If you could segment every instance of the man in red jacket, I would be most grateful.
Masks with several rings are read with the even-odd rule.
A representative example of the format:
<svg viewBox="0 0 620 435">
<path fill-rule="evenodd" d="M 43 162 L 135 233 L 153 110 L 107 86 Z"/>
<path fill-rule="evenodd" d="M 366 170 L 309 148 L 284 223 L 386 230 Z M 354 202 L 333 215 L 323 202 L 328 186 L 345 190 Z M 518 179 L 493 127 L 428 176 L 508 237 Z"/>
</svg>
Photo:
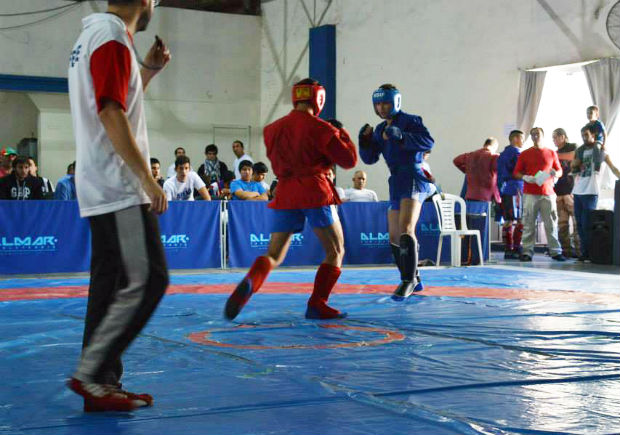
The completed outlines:
<svg viewBox="0 0 620 435">
<path fill-rule="evenodd" d="M 327 300 L 340 275 L 344 249 L 344 239 L 341 225 L 334 205 L 341 203 L 333 184 L 326 175 L 334 163 L 346 169 L 354 167 L 357 161 L 356 149 L 347 132 L 338 121 L 331 124 L 317 117 L 325 103 L 325 89 L 314 79 L 304 79 L 293 86 L 292 91 L 293 110 L 287 115 L 266 126 L 263 131 L 267 154 L 274 172 L 279 181 L 275 198 L 269 205 L 272 210 L 270 245 L 266 254 L 257 258 L 249 271 L 227 301 L 224 314 L 230 320 L 235 318 L 253 294 L 259 289 L 271 270 L 283 261 L 288 249 L 292 234 L 302 232 L 306 218 L 326 251 L 326 258 L 317 271 L 313 292 L 307 304 L 306 318 L 317 319 L 344 318 L 346 314 L 328 306 Z"/>
<path fill-rule="evenodd" d="M 476 151 L 459 155 L 453 161 L 454 165 L 466 175 L 467 179 L 467 190 L 465 199 L 470 200 L 491 202 L 493 199 L 497 203 L 501 202 L 497 185 L 497 160 L 499 156 L 497 152 L 498 146 L 498 141 L 494 138 L 486 139 L 482 148 Z"/>
</svg>

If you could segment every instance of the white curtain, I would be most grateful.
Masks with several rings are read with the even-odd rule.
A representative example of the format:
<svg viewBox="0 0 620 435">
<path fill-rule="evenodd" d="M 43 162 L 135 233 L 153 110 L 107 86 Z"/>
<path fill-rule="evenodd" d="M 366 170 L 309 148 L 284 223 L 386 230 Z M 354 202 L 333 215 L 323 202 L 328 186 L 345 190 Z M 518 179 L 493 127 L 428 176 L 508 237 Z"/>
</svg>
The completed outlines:
<svg viewBox="0 0 620 435">
<path fill-rule="evenodd" d="M 542 94 L 546 73 L 543 71 L 521 71 L 517 115 L 517 128 L 525 133 L 526 137 L 529 135 L 529 132 L 534 125 Z"/>
<path fill-rule="evenodd" d="M 608 58 L 583 66 L 584 71 L 593 101 L 599 108 L 600 120 L 605 124 L 608 137 L 609 138 L 620 110 L 620 59 L 614 58 Z M 606 189 L 613 189 L 615 181 L 615 177 L 605 164 L 601 178 L 602 182 L 601 188 Z M 617 166 L 620 162 L 620 147 L 615 143 L 606 142 L 606 149 L 613 163 Z"/>
</svg>

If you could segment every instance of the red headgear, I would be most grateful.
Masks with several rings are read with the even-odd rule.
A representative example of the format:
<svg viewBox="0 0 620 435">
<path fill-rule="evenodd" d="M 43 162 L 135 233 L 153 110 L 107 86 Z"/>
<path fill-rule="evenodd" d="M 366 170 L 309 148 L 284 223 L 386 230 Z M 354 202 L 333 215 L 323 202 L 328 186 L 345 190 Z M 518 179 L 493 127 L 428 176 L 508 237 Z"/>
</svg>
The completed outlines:
<svg viewBox="0 0 620 435">
<path fill-rule="evenodd" d="M 326 92 L 323 86 L 316 84 L 304 84 L 300 85 L 294 85 L 292 89 L 292 101 L 293 105 L 299 102 L 307 102 L 312 105 L 314 112 L 314 116 L 318 116 L 322 110 L 325 104 Z"/>
</svg>

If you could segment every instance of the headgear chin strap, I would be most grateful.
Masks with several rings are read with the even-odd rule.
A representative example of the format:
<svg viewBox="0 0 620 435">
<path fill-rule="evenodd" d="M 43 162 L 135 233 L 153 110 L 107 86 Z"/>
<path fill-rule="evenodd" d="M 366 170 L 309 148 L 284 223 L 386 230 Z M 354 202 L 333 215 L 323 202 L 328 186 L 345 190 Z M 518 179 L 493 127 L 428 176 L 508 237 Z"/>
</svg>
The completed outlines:
<svg viewBox="0 0 620 435">
<path fill-rule="evenodd" d="M 376 104 L 381 103 L 392 103 L 392 109 L 388 116 L 391 118 L 397 114 L 401 109 L 401 103 L 402 97 L 400 92 L 396 89 L 386 89 L 380 88 L 373 92 L 372 97 L 373 106 L 375 113 L 379 116 L 376 106 Z"/>
<path fill-rule="evenodd" d="M 304 84 L 302 85 L 294 85 L 292 89 L 292 102 L 294 106 L 299 102 L 307 102 L 312 105 L 314 112 L 314 116 L 318 116 L 322 110 L 325 104 L 326 94 L 325 88 L 323 86 L 316 84 Z"/>
</svg>

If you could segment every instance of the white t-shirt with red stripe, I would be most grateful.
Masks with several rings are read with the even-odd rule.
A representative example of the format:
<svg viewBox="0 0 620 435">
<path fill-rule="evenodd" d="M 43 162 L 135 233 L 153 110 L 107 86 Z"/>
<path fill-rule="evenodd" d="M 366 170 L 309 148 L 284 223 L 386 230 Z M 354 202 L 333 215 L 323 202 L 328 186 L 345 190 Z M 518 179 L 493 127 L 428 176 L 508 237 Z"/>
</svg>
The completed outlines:
<svg viewBox="0 0 620 435">
<path fill-rule="evenodd" d="M 104 99 L 117 101 L 125 111 L 138 147 L 147 164 L 150 158 L 143 98 L 143 87 L 139 65 L 133 52 L 130 37 L 125 24 L 118 16 L 106 13 L 96 13 L 83 19 L 83 30 L 74 46 L 69 63 L 69 93 L 77 151 L 76 162 L 76 187 L 81 217 L 99 215 L 150 202 L 137 177 L 115 150 L 98 115 Z"/>
</svg>

